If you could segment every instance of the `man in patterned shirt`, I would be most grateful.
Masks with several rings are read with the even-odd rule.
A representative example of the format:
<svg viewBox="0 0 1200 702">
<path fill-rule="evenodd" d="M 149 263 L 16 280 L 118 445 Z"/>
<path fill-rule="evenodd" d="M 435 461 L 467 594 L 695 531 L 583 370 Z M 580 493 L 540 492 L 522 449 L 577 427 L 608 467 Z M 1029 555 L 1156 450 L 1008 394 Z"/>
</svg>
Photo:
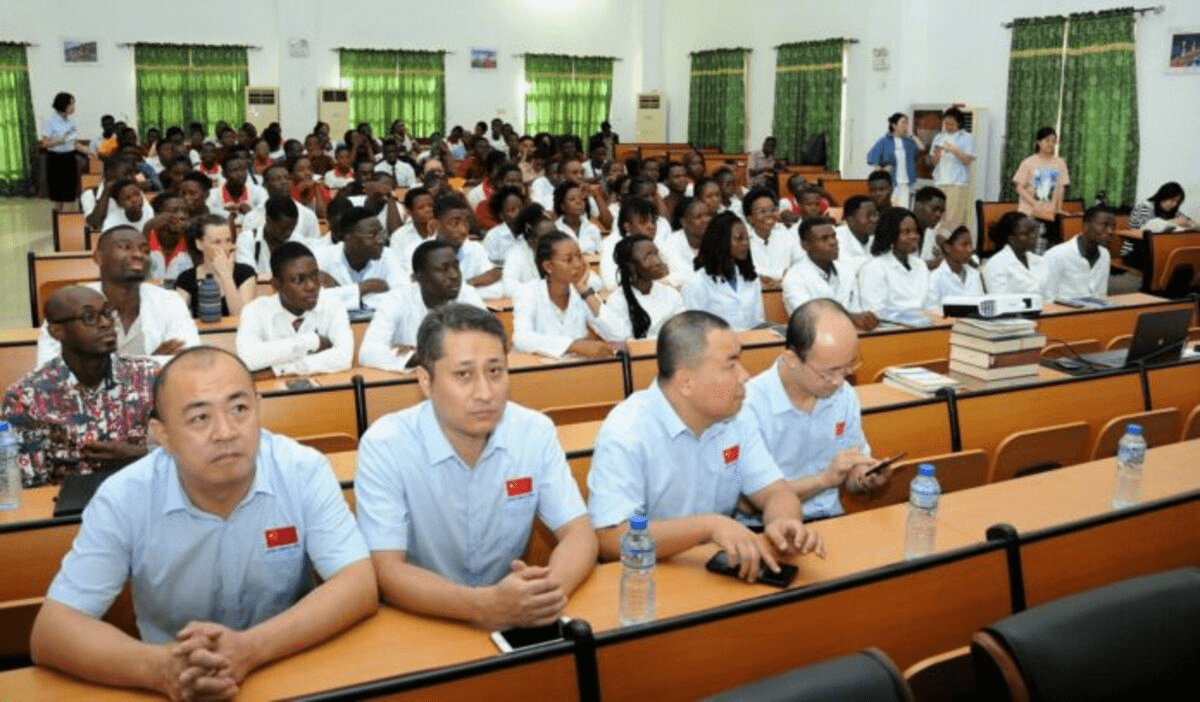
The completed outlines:
<svg viewBox="0 0 1200 702">
<path fill-rule="evenodd" d="M 60 482 L 66 474 L 121 467 L 146 453 L 146 429 L 152 406 L 152 385 L 159 366 L 152 358 L 118 357 L 114 309 L 99 292 L 79 285 L 58 289 L 46 302 L 44 312 L 49 334 L 61 344 L 61 355 L 24 376 L 7 391 L 1 413 L 21 437 L 23 480 L 25 487 Z"/>
</svg>

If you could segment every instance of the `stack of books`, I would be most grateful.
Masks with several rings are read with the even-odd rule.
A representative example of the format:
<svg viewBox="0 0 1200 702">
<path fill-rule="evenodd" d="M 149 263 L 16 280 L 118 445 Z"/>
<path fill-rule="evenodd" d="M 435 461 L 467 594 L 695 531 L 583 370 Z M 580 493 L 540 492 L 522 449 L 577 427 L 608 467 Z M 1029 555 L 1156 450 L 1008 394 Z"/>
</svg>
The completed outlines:
<svg viewBox="0 0 1200 702">
<path fill-rule="evenodd" d="M 1008 318 L 991 320 L 964 318 L 956 321 L 951 330 L 949 364 L 949 371 L 986 383 L 989 388 L 1022 383 L 1037 375 L 1041 351 L 1046 342 L 1046 337 L 1038 333 L 1035 321 L 1021 318 Z"/>
<path fill-rule="evenodd" d="M 943 374 L 938 373 L 922 367 L 889 367 L 885 369 L 882 383 L 921 397 L 933 397 L 936 391 L 944 387 L 958 388 L 962 386 L 962 382 Z"/>
</svg>

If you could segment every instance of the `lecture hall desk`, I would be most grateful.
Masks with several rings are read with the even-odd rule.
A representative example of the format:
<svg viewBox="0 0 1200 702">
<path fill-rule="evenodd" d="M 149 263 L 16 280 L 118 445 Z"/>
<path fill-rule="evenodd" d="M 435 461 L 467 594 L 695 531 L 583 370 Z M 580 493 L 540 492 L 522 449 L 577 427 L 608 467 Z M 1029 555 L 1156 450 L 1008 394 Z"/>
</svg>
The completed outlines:
<svg viewBox="0 0 1200 702">
<path fill-rule="evenodd" d="M 325 644 L 261 669 L 246 680 L 240 700 L 270 699 L 316 691 L 495 655 L 485 633 L 459 624 L 417 617 L 385 607 L 378 615 Z M 985 527 L 1011 520 L 1030 529 L 1108 512 L 1107 496 L 1111 494 L 1111 480 L 1095 477 L 1111 471 L 1109 459 L 944 496 L 939 517 L 937 551 L 942 552 L 982 541 Z M 827 581 L 900 561 L 906 505 L 896 505 L 846 516 L 814 525 L 825 538 L 830 555 L 825 561 L 810 556 L 800 560 L 800 575 L 794 587 Z M 662 563 L 657 573 L 659 614 L 662 619 L 772 593 L 771 587 L 744 584 L 705 572 L 702 564 L 714 549 L 704 545 Z M 101 690 L 43 669 L 27 668 L 0 674 L 0 688 L 16 692 L 19 700 L 55 700 L 74 695 L 88 695 L 93 699 L 138 699 L 146 696 L 125 691 Z M 1200 478 L 1192 466 L 1200 441 L 1149 450 L 1144 500 L 1200 489 Z M 616 627 L 618 563 L 600 565 L 570 600 L 567 614 L 588 620 L 598 633 Z M 887 629 L 882 610 L 864 624 Z M 426 646 L 397 645 L 401 641 L 436 642 Z M 1022 505 L 1022 510 L 1014 513 L 1013 504 Z"/>
</svg>

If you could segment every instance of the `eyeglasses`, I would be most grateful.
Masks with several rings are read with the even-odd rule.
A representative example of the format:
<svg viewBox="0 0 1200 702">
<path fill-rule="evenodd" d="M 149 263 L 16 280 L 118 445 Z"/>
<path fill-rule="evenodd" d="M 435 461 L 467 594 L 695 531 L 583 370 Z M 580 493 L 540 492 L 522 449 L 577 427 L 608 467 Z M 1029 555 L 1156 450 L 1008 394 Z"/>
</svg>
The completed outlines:
<svg viewBox="0 0 1200 702">
<path fill-rule="evenodd" d="M 89 308 L 79 315 L 52 320 L 48 320 L 52 324 L 63 324 L 75 321 L 80 321 L 86 326 L 95 328 L 102 316 L 112 321 L 117 318 L 117 310 L 111 306 L 106 306 L 100 310 Z"/>
<path fill-rule="evenodd" d="M 824 370 L 813 368 L 814 372 L 825 382 L 830 384 L 839 382 L 852 375 L 856 372 L 863 366 L 864 362 L 861 357 L 857 357 L 854 361 L 845 366 L 827 369 Z M 808 365 L 807 361 L 803 361 L 804 365 Z"/>
</svg>

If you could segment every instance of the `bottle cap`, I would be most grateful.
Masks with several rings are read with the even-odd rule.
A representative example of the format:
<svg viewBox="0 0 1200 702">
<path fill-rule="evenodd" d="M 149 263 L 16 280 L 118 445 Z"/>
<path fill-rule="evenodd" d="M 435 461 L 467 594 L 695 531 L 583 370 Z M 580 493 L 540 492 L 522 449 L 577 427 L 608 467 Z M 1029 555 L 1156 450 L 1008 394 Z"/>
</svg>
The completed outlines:
<svg viewBox="0 0 1200 702">
<path fill-rule="evenodd" d="M 643 515 L 636 515 L 631 518 L 629 523 L 632 530 L 646 530 L 648 523 L 647 517 Z"/>
<path fill-rule="evenodd" d="M 1127 426 L 1127 434 L 1139 435 L 1139 436 L 1143 434 L 1143 428 L 1141 425 L 1134 423 L 1128 423 Z"/>
<path fill-rule="evenodd" d="M 935 469 L 934 465 L 926 463 L 927 464 L 920 464 L 918 470 L 918 475 L 925 477 L 934 477 L 935 473 Z"/>
</svg>

